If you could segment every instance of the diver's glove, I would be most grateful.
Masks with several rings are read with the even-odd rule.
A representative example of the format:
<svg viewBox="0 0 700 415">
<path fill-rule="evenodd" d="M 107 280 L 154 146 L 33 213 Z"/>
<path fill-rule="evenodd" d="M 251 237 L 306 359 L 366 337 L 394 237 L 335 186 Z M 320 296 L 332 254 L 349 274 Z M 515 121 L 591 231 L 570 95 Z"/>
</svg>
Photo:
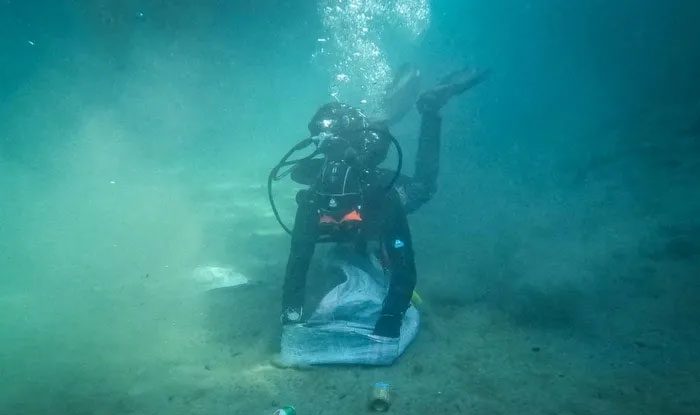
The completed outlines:
<svg viewBox="0 0 700 415">
<path fill-rule="evenodd" d="M 392 338 L 398 338 L 400 335 L 400 331 L 403 315 L 401 314 L 382 314 L 375 325 L 374 329 L 373 334 L 377 336 Z"/>
<path fill-rule="evenodd" d="M 430 113 L 436 113 L 454 96 L 459 95 L 485 81 L 490 76 L 490 71 L 486 70 L 480 71 L 468 69 L 464 69 L 454 72 L 448 75 L 444 78 L 434 87 L 421 94 L 417 102 L 417 109 L 421 114 Z"/>
</svg>

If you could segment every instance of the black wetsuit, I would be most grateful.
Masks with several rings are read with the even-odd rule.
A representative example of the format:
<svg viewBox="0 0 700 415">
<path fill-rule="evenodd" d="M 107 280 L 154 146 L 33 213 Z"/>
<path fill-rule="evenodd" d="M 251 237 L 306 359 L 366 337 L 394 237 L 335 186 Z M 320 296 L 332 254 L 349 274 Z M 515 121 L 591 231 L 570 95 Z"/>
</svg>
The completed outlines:
<svg viewBox="0 0 700 415">
<path fill-rule="evenodd" d="M 409 305 L 416 282 L 416 272 L 412 239 L 407 216 L 431 199 L 435 191 L 439 165 L 441 119 L 437 112 L 423 110 L 414 177 L 401 176 L 390 190 L 386 190 L 393 173 L 369 166 L 374 179 L 365 191 L 362 212 L 363 237 L 378 240 L 386 257 L 386 266 L 390 279 L 389 289 L 384 301 L 380 319 L 375 327 L 375 334 L 390 337 L 398 337 L 402 317 Z M 307 271 L 317 243 L 320 237 L 320 208 L 318 198 L 313 188 L 302 191 L 297 195 L 298 206 L 292 237 L 283 290 L 283 306 L 300 309 L 304 302 Z M 386 156 L 385 152 L 377 164 Z"/>
</svg>

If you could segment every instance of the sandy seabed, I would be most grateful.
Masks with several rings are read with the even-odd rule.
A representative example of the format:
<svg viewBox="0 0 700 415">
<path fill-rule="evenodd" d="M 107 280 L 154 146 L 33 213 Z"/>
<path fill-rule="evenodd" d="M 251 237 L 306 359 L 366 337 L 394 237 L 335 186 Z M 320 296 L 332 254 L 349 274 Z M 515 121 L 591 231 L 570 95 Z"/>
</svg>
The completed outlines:
<svg viewBox="0 0 700 415">
<path fill-rule="evenodd" d="M 450 262 L 425 252 L 418 253 L 422 299 L 422 329 L 405 354 L 391 367 L 330 366 L 300 370 L 275 368 L 270 361 L 279 348 L 279 303 L 288 239 L 266 215 L 263 188 L 250 188 L 257 201 L 236 204 L 239 214 L 225 216 L 214 201 L 206 209 L 214 215 L 211 227 L 237 230 L 215 234 L 204 245 L 224 247 L 221 252 L 209 252 L 214 258 L 231 258 L 226 252 L 235 252 L 237 270 L 249 277 L 249 284 L 196 294 L 199 313 L 193 321 L 177 320 L 178 310 L 193 298 L 160 302 L 161 314 L 145 317 L 140 311 L 150 299 L 145 298 L 125 303 L 116 320 L 102 322 L 116 340 L 77 341 L 69 337 L 60 341 L 61 349 L 47 350 L 25 338 L 35 356 L 34 362 L 6 372 L 2 414 L 272 414 L 278 407 L 293 405 L 299 415 L 348 414 L 366 413 L 370 386 L 381 380 L 393 385 L 391 414 L 618 414 L 697 414 L 700 407 L 699 361 L 680 360 L 675 351 L 684 347 L 678 334 L 662 330 L 639 333 L 612 333 L 608 336 L 581 335 L 575 327 L 533 325 L 514 318 L 512 310 L 495 307 L 477 296 L 462 296 L 442 276 Z M 329 282 L 312 273 L 309 284 L 327 290 Z M 156 284 L 158 273 L 141 275 L 138 284 Z M 250 211 L 266 217 L 267 228 L 249 220 Z M 5 306 L 12 301 L 19 310 L 23 298 L 4 298 Z M 149 319 L 138 331 L 139 319 Z M 640 298 L 640 310 L 648 299 Z M 120 307 L 118 302 L 103 307 Z"/>
</svg>

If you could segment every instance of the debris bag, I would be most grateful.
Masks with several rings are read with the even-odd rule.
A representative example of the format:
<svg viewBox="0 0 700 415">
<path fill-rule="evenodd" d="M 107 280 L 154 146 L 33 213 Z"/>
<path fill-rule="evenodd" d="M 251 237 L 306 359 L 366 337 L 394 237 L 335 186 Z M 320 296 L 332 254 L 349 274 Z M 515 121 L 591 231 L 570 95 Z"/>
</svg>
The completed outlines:
<svg viewBox="0 0 700 415">
<path fill-rule="evenodd" d="M 340 272 L 346 280 L 330 290 L 321 300 L 319 304 L 304 324 L 285 325 L 282 332 L 280 360 L 286 365 L 295 366 L 334 364 L 390 365 L 401 355 L 417 335 L 419 324 L 419 312 L 411 305 L 404 316 L 399 339 L 390 339 L 373 335 L 372 331 L 381 311 L 383 301 L 388 289 L 389 280 L 374 256 L 363 256 L 349 250 L 335 249 L 330 252 L 323 268 L 324 276 Z"/>
</svg>

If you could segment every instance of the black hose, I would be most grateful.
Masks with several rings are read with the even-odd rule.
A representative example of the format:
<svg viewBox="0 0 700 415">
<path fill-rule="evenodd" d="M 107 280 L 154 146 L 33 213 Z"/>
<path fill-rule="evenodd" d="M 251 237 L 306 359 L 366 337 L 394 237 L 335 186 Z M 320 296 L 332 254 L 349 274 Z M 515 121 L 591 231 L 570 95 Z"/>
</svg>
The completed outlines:
<svg viewBox="0 0 700 415">
<path fill-rule="evenodd" d="M 272 192 L 272 184 L 274 180 L 279 180 L 278 173 L 281 168 L 287 166 L 292 165 L 297 163 L 314 157 L 318 154 L 318 149 L 308 156 L 292 161 L 287 161 L 292 154 L 314 143 L 312 139 L 308 138 L 299 142 L 294 146 L 284 155 L 280 161 L 271 171 L 268 177 L 268 181 L 267 185 L 268 189 L 268 197 L 271 208 L 276 219 L 280 225 L 287 233 L 291 235 L 292 231 L 282 220 L 277 209 Z"/>
<path fill-rule="evenodd" d="M 396 149 L 398 158 L 396 171 L 392 179 L 385 189 L 387 192 L 391 190 L 399 178 L 401 174 L 403 163 L 403 154 L 402 149 L 397 139 L 393 135 L 389 135 Z"/>
<path fill-rule="evenodd" d="M 368 128 L 368 130 L 372 131 L 380 135 L 386 136 L 390 139 L 396 150 L 398 159 L 396 168 L 395 173 L 392 179 L 389 183 L 385 188 L 387 192 L 391 190 L 401 175 L 403 164 L 403 153 L 401 145 L 395 137 L 387 131 L 383 129 L 379 128 Z"/>
<path fill-rule="evenodd" d="M 274 199 L 272 192 L 272 183 L 274 178 L 276 174 L 279 169 L 279 166 L 275 166 L 268 177 L 268 196 L 271 208 L 276 219 L 280 225 L 290 236 L 292 232 L 282 220 L 277 209 L 275 204 Z"/>
</svg>

